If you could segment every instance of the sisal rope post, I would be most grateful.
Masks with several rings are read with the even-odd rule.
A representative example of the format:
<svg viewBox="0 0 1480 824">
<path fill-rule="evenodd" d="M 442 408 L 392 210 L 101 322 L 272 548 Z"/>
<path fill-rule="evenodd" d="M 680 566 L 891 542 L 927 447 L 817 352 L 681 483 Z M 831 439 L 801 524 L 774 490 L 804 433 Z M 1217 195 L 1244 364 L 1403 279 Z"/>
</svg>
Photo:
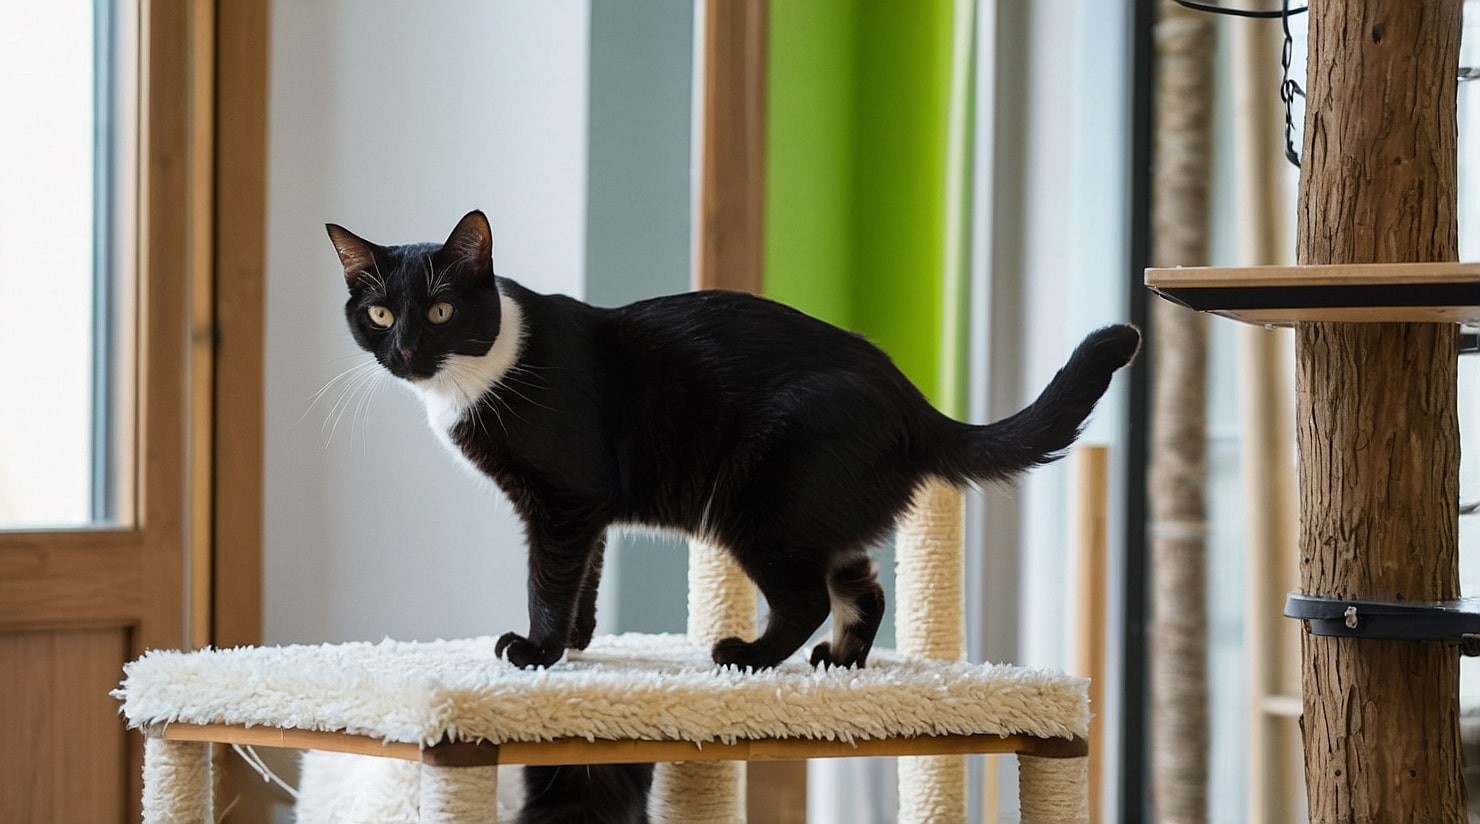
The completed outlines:
<svg viewBox="0 0 1480 824">
<path fill-rule="evenodd" d="M 1022 824 L 1087 824 L 1090 819 L 1088 797 L 1085 788 L 1088 782 L 1088 759 L 1084 757 L 1054 758 L 1019 755 L 1019 787 Z"/>
<path fill-rule="evenodd" d="M 1165 301 L 1155 301 L 1151 343 L 1153 389 L 1148 484 L 1153 601 L 1151 610 L 1152 786 L 1159 821 L 1169 824 L 1195 824 L 1208 821 L 1208 728 L 1205 455 L 1205 417 L 1207 322 L 1204 316 Z M 1215 28 L 1211 17 L 1162 0 L 1154 34 L 1157 49 L 1155 163 L 1152 199 L 1153 238 L 1152 261 L 1157 266 L 1194 265 L 1207 263 L 1212 104 L 1205 90 L 1212 85 Z"/>
<path fill-rule="evenodd" d="M 962 660 L 965 648 L 964 590 L 965 572 L 964 548 L 965 510 L 964 493 L 949 484 L 931 479 L 918 490 L 909 513 L 901 523 L 896 541 L 896 646 L 901 653 L 931 659 Z M 900 822 L 964 821 L 967 815 L 966 762 L 963 756 L 900 757 L 898 771 L 899 817 Z"/>
<path fill-rule="evenodd" d="M 420 821 L 424 824 L 495 824 L 498 820 L 497 798 L 498 766 L 440 766 L 422 763 L 420 774 L 419 799 Z"/>
<path fill-rule="evenodd" d="M 690 543 L 688 582 L 688 638 L 691 643 L 707 648 L 724 637 L 754 638 L 757 632 L 756 589 L 730 554 L 722 548 L 699 540 Z M 745 795 L 746 764 L 742 761 L 660 763 L 656 769 L 650 799 L 650 816 L 654 824 L 730 824 L 746 820 Z"/>
<path fill-rule="evenodd" d="M 213 824 L 215 820 L 213 808 L 214 790 L 210 743 L 173 741 L 145 735 L 142 819 L 145 824 Z"/>
<path fill-rule="evenodd" d="M 699 540 L 690 542 L 690 558 L 688 574 L 688 602 L 687 635 L 691 644 L 708 648 L 723 638 L 736 636 L 748 639 L 755 638 L 757 631 L 756 588 L 730 554 L 722 548 Z"/>
</svg>

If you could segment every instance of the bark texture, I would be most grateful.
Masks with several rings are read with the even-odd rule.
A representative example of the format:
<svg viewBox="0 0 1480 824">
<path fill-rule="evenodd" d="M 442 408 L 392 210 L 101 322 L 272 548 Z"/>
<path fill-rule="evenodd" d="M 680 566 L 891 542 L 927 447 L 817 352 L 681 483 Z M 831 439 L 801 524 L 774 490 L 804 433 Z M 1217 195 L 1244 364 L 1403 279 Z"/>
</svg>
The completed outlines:
<svg viewBox="0 0 1480 824">
<path fill-rule="evenodd" d="M 1299 451 L 1301 588 L 1308 594 L 1402 600 L 1444 599 L 1457 597 L 1457 480 L 1459 445 L 1456 406 L 1457 329 L 1451 325 L 1307 323 L 1297 330 L 1297 439 Z M 1461 0 L 1329 0 L 1311 3 L 1307 108 L 1298 219 L 1298 260 L 1310 264 L 1456 260 L 1456 86 Z M 1321 638 L 1305 634 L 1304 638 L 1303 723 L 1310 821 L 1323 822 L 1463 822 L 1465 817 L 1458 724 L 1458 661 L 1454 646 Z"/>
<path fill-rule="evenodd" d="M 1153 584 L 1151 662 L 1153 759 L 1152 786 L 1157 821 L 1167 824 L 1197 824 L 1208 819 L 1208 728 L 1205 477 L 1206 317 L 1166 301 L 1154 301 L 1151 346 L 1154 359 L 1149 492 Z M 1208 214 L 1212 105 L 1207 89 L 1213 87 L 1214 18 L 1163 1 L 1156 30 L 1157 72 L 1153 191 L 1153 263 L 1158 266 L 1197 265 L 1208 263 Z"/>
</svg>

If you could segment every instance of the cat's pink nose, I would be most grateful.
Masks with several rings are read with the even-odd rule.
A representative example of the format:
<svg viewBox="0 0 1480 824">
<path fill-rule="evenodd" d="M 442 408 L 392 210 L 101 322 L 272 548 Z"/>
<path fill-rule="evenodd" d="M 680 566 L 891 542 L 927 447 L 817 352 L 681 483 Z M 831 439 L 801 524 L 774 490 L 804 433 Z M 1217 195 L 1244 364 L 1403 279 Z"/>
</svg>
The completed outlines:
<svg viewBox="0 0 1480 824">
<path fill-rule="evenodd" d="M 406 347 L 399 347 L 398 352 L 405 361 L 409 362 L 412 357 L 412 352 L 410 348 Z"/>
</svg>

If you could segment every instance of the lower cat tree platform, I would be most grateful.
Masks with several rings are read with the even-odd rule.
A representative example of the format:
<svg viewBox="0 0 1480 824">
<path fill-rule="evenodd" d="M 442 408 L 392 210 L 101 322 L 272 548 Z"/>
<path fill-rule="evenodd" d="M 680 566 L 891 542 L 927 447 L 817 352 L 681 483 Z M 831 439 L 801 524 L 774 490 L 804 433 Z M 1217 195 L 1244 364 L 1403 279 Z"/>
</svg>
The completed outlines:
<svg viewBox="0 0 1480 824">
<path fill-rule="evenodd" d="M 772 671 L 746 672 L 714 667 L 708 651 L 719 638 L 756 634 L 756 590 L 727 552 L 701 541 L 690 542 L 687 635 L 604 637 L 546 670 L 522 671 L 498 659 L 493 639 L 151 652 L 128 666 L 118 696 L 129 724 L 146 730 L 143 818 L 150 823 L 213 822 L 212 744 L 286 747 L 356 754 L 361 764 L 411 762 L 412 770 L 354 770 L 347 804 L 327 754 L 306 762 L 299 811 L 316 823 L 497 822 L 498 766 L 659 762 L 648 810 L 654 823 L 731 824 L 745 821 L 743 762 L 853 756 L 903 756 L 899 763 L 899 821 L 951 822 L 967 819 L 965 753 L 1017 753 L 1021 821 L 1030 824 L 1089 824 L 1087 681 L 1054 672 L 1011 666 L 964 663 L 964 500 L 960 491 L 933 481 L 921 486 L 896 538 L 896 652 L 875 649 L 865 669 L 814 670 L 803 650 Z"/>
<path fill-rule="evenodd" d="M 746 672 L 714 667 L 705 648 L 677 635 L 604 636 L 547 670 L 521 671 L 496 657 L 493 638 L 417 643 L 396 642 L 153 652 L 128 665 L 119 696 L 128 723 L 146 731 L 144 820 L 151 822 L 213 821 L 209 742 L 338 751 L 420 762 L 419 807 L 422 822 L 496 821 L 497 765 L 788 759 L 865 755 L 906 755 L 1011 752 L 1020 754 L 1023 821 L 1062 822 L 1088 821 L 1084 757 L 1090 717 L 1085 681 L 1046 670 L 912 658 L 876 649 L 865 669 L 814 670 L 799 654 L 772 671 Z"/>
</svg>

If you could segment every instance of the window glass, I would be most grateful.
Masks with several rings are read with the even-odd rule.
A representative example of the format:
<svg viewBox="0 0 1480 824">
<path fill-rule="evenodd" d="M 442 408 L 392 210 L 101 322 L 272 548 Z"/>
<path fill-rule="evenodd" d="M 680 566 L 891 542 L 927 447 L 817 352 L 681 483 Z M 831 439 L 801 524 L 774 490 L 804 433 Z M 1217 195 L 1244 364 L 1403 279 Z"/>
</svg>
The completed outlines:
<svg viewBox="0 0 1480 824">
<path fill-rule="evenodd" d="M 51 0 L 45 3 L 0 0 L 0 112 L 0 219 L 0 390 L 0 528 L 74 526 L 121 521 L 122 437 L 123 376 L 129 373 L 126 325 L 121 323 L 131 265 L 131 241 L 118 227 L 129 225 L 132 138 L 131 75 L 114 67 L 132 64 L 132 44 L 120 35 L 131 29 L 109 0 Z"/>
</svg>

